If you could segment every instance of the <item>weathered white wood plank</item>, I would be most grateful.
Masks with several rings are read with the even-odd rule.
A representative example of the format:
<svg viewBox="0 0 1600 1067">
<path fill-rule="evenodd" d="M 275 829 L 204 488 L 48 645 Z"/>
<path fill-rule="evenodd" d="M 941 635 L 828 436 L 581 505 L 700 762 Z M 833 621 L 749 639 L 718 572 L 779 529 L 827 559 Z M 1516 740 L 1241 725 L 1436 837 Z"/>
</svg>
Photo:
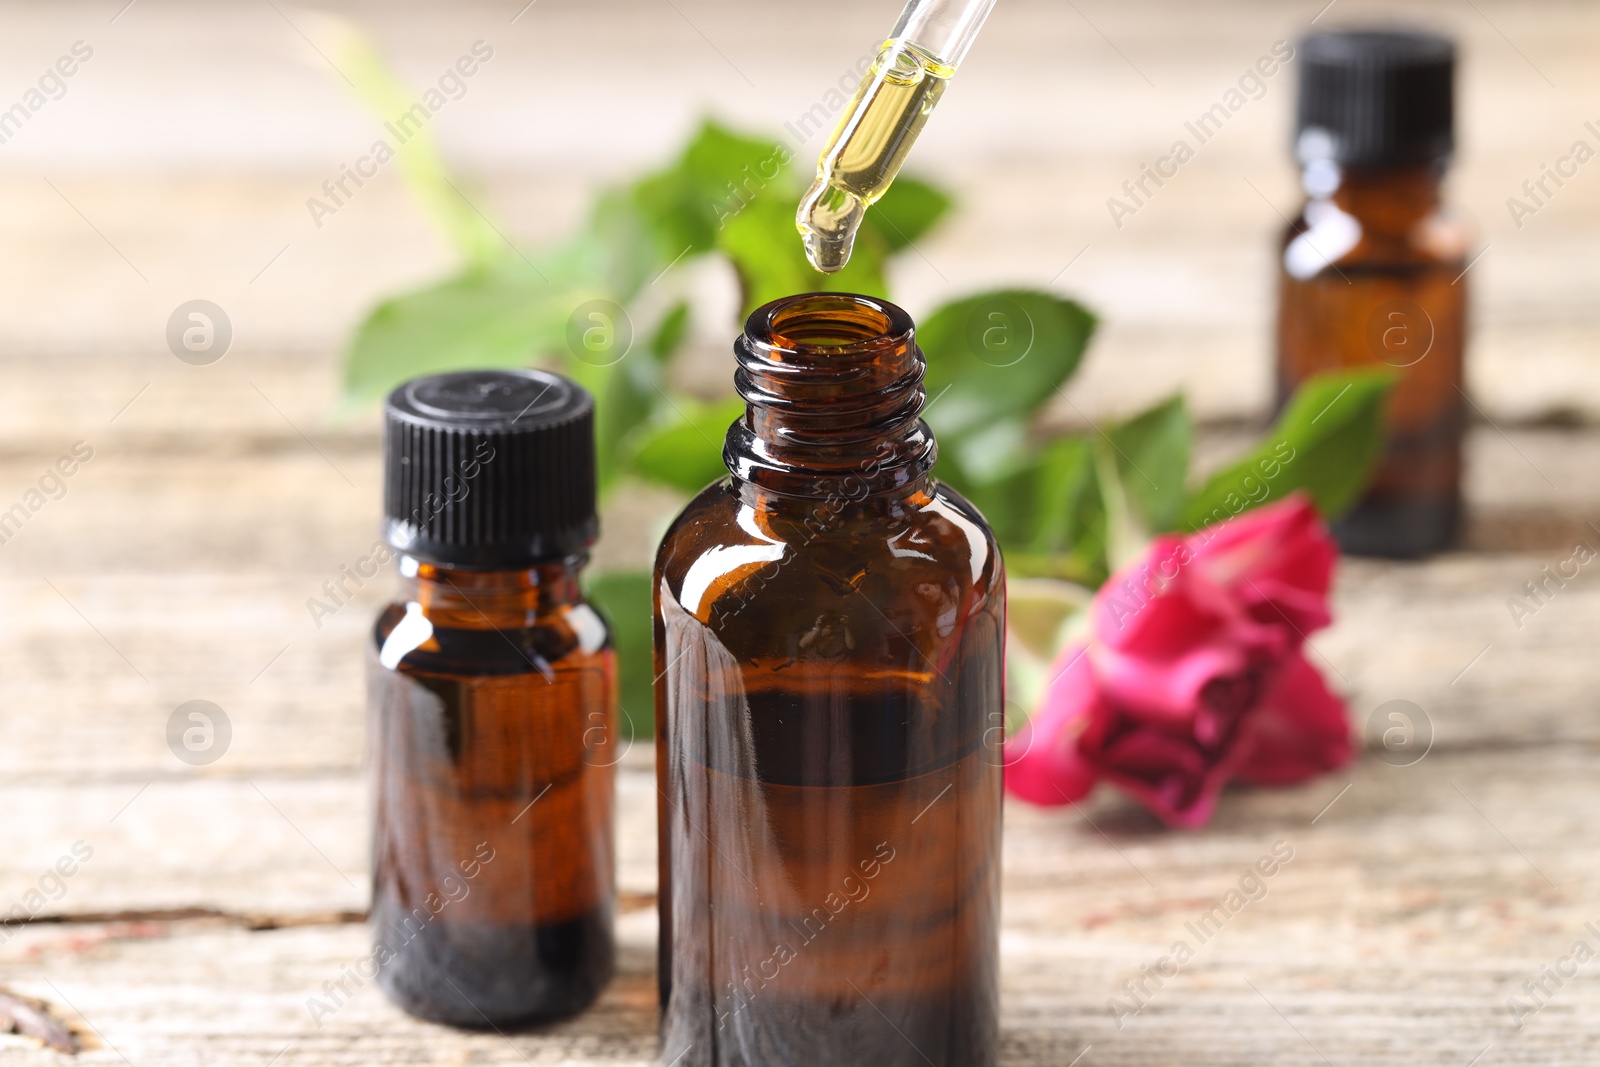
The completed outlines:
<svg viewBox="0 0 1600 1067">
<path fill-rule="evenodd" d="M 1232 795 L 1211 831 L 1193 835 L 1164 834 L 1114 802 L 1091 805 L 1092 825 L 1075 812 L 1009 811 L 1002 979 L 1005 1065 L 1062 1067 L 1091 1044 L 1094 1063 L 1463 1064 L 1492 1044 L 1499 1063 L 1573 1065 L 1589 1062 L 1599 1047 L 1600 989 L 1588 975 L 1568 983 L 1519 1030 L 1505 1001 L 1589 934 L 1598 873 L 1573 842 L 1584 840 L 1585 816 L 1571 801 L 1594 770 L 1591 753 L 1435 756 L 1404 770 L 1368 763 L 1354 771 L 1352 790 L 1312 825 L 1332 786 Z M 654 1052 L 653 913 L 646 908 L 624 916 L 622 974 L 594 1012 L 530 1035 L 463 1035 L 406 1019 L 369 985 L 316 1027 L 306 1002 L 366 951 L 365 930 L 351 923 L 252 933 L 210 922 L 33 926 L 0 949 L 0 982 L 48 1001 L 65 1019 L 86 1019 L 134 1062 L 318 1063 L 649 1063 Z M 1278 840 L 1294 847 L 1293 857 L 1262 883 L 1266 894 L 1197 936 L 1193 929 Z M 1162 964 L 1178 939 L 1194 949 L 1192 960 L 1133 999 L 1123 984 Z M 1113 996 L 1142 1010 L 1119 1018 L 1107 1005 Z M 16 1049 L 5 1062 L 44 1063 L 43 1055 Z M 120 1062 L 108 1049 L 85 1054 L 87 1063 Z M 1518 848 L 1559 883 L 1545 884 Z"/>
<path fill-rule="evenodd" d="M 543 1065 L 597 1064 L 633 1067 L 649 1063 L 654 1051 L 653 910 L 629 914 L 622 922 L 621 973 L 594 1008 L 577 1019 L 529 1035 L 465 1034 L 415 1021 L 390 1006 L 371 982 L 318 1026 L 306 1004 L 371 950 L 363 925 L 353 924 L 278 931 L 287 937 L 263 936 L 213 924 L 117 926 L 37 932 L 30 940 L 25 970 L 9 960 L 0 970 L 12 988 L 43 997 L 105 1045 L 79 1056 L 80 1063 L 184 1064 L 201 1062 L 307 1064 L 533 1063 Z M 50 1062 L 17 1048 L 0 1047 L 0 1062 L 23 1064 Z"/>
<path fill-rule="evenodd" d="M 91 576 L 57 573 L 52 577 L 0 579 L 11 612 L 0 622 L 0 676 L 13 707 L 50 710 L 11 716 L 0 764 L 13 781 L 102 780 L 136 785 L 158 778 L 248 778 L 256 775 L 349 773 L 360 767 L 364 742 L 363 666 L 368 627 L 385 588 L 377 583 L 317 629 L 304 604 L 319 591 L 316 577 L 243 575 Z M 1447 556 L 1422 567 L 1346 560 L 1335 597 L 1336 625 L 1312 638 L 1313 656 L 1332 684 L 1347 696 L 1358 728 L 1386 700 L 1411 700 L 1432 720 L 1439 748 L 1545 744 L 1600 739 L 1600 718 L 1593 714 L 1591 644 L 1600 619 L 1600 587 L 1587 567 L 1532 614 L 1511 614 L 1509 598 L 1530 605 L 1523 588 L 1569 552 L 1541 556 Z M 190 769 L 167 750 L 166 723 L 179 704 L 192 699 L 210 699 L 228 714 L 234 733 L 228 752 L 207 768 Z"/>
<path fill-rule="evenodd" d="M 0 785 L 0 809 L 11 813 L 0 825 L 0 912 L 24 901 L 52 865 L 79 841 L 94 852 L 39 915 L 160 911 L 185 908 L 214 909 L 247 918 L 290 917 L 365 910 L 368 898 L 368 845 L 370 829 L 366 780 L 360 774 L 347 771 L 327 775 L 226 777 L 169 773 L 151 779 L 132 776 L 91 782 L 57 779 Z M 655 893 L 655 783 L 653 773 L 629 768 L 618 775 L 617 853 L 619 890 L 630 898 Z"/>
<path fill-rule="evenodd" d="M 0 348 L 22 360 L 44 359 L 45 386 L 0 397 L 0 447 L 50 435 L 71 412 L 96 430 L 147 382 L 153 391 L 124 417 L 150 412 L 153 434 L 188 424 L 279 431 L 278 417 L 252 394 L 231 406 L 225 394 L 250 378 L 301 426 L 326 420 L 337 390 L 333 354 L 374 300 L 452 269 L 453 257 L 385 172 L 319 229 L 304 205 L 330 175 L 369 146 L 376 127 L 292 28 L 269 12 L 208 12 L 203 24 L 182 4 L 121 21 L 61 104 L 44 111 L 10 144 L 0 195 L 16 208 L 0 219 L 7 256 L 0 277 L 13 297 L 0 315 Z M 919 146 L 915 162 L 960 192 L 963 209 L 896 268 L 897 294 L 919 314 L 953 293 L 1004 283 L 1054 286 L 1082 297 L 1105 315 L 1105 329 L 1073 397 L 1088 412 L 1131 409 L 1183 384 L 1206 417 L 1251 416 L 1268 398 L 1274 235 L 1299 198 L 1288 150 L 1293 71 L 1281 75 L 1136 216 L 1117 229 L 1105 205 L 1276 41 L 1304 31 L 1307 13 L 1261 0 L 1193 8 L 1170 0 L 1077 12 L 1040 0 L 1001 9 Z M 639 2 L 536 11 L 513 28 L 493 3 L 391 12 L 361 3 L 333 7 L 371 24 L 406 76 L 423 85 L 474 38 L 492 39 L 498 56 L 433 127 L 505 230 L 533 248 L 578 226 L 594 185 L 664 159 L 705 109 L 774 132 L 815 104 L 881 30 L 873 10 L 839 1 L 813 6 L 798 24 L 782 9 L 699 0 L 682 13 Z M 1600 395 L 1588 366 L 1596 335 L 1600 186 L 1583 175 L 1519 229 L 1505 202 L 1583 135 L 1597 75 L 1588 59 L 1600 34 L 1590 7 L 1572 0 L 1481 14 L 1460 5 L 1421 3 L 1414 14 L 1464 40 L 1462 146 L 1450 194 L 1493 248 L 1472 273 L 1476 306 L 1471 375 L 1481 404 L 1498 421 L 1569 411 L 1600 418 Z M 165 351 L 164 322 L 178 303 L 201 295 L 219 302 L 236 322 L 235 352 L 215 368 L 186 368 Z M 91 3 L 27 9 L 4 48 L 15 70 L 41 66 L 102 21 Z M 723 387 L 735 322 L 728 278 L 700 278 L 723 317 L 696 324 L 698 380 Z M 666 88 L 645 98 L 587 63 L 597 18 L 619 68 L 655 70 Z M 699 20 L 725 54 L 763 58 L 742 77 L 684 19 Z M 1386 5 L 1345 0 L 1340 19 L 1385 18 Z M 283 358 L 315 365 L 289 381 L 271 370 Z M 203 99 L 171 90 L 173 78 L 214 87 Z M 86 352 L 96 372 L 72 373 Z M 233 121 L 214 121 L 220 100 Z"/>
<path fill-rule="evenodd" d="M 1325 939 L 1331 931 L 1426 941 L 1454 929 L 1462 935 L 1445 948 L 1463 959 L 1504 952 L 1527 937 L 1562 936 L 1581 927 L 1600 888 L 1600 873 L 1585 857 L 1587 794 L 1597 759 L 1592 744 L 1480 752 L 1433 751 L 1412 768 L 1396 768 L 1371 755 L 1350 768 L 1289 790 L 1231 790 L 1205 834 L 1171 834 L 1109 790 L 1079 812 L 1009 806 L 1006 833 L 1006 920 L 1008 929 L 1031 936 L 1064 931 L 1169 945 L 1280 839 L 1297 853 L 1247 925 L 1268 939 Z M 0 824 L 0 899 L 19 902 L 76 839 L 95 850 L 40 917 L 211 907 L 248 919 L 321 915 L 364 908 L 367 823 L 362 782 L 351 778 L 160 781 L 143 790 L 137 782 L 72 787 L 52 784 L 0 787 L 0 803 L 19 817 Z M 654 779 L 648 767 L 635 767 L 620 775 L 619 881 L 631 901 L 655 889 Z"/>
<path fill-rule="evenodd" d="M 11 505 L 78 439 L 97 455 L 0 553 L 0 692 L 9 710 L 0 770 L 0 910 L 44 887 L 43 871 L 80 839 L 95 851 L 33 924 L 0 945 L 0 982 L 95 1024 L 115 1044 L 83 1053 L 86 1064 L 514 1063 L 640 1065 L 654 1062 L 654 782 L 642 748 L 621 776 L 622 976 L 593 1013 L 532 1035 L 461 1035 L 405 1019 L 369 987 L 318 1030 L 305 1001 L 366 949 L 358 914 L 367 897 L 360 656 L 381 581 L 317 629 L 304 603 L 376 536 L 377 423 L 371 411 L 336 421 L 337 349 L 372 300 L 450 269 L 452 258 L 386 175 L 320 231 L 303 207 L 330 167 L 370 141 L 371 126 L 277 14 L 142 4 L 96 38 L 97 63 L 7 148 L 0 326 L 0 510 Z M 1481 427 L 1470 442 L 1468 551 L 1412 568 L 1357 560 L 1344 565 L 1334 628 L 1312 640 L 1360 724 L 1387 700 L 1412 700 L 1433 729 L 1433 748 L 1415 767 L 1389 767 L 1375 750 L 1350 769 L 1291 790 L 1231 791 L 1205 832 L 1173 835 L 1109 792 L 1076 810 L 1007 809 L 1003 1061 L 1012 1067 L 1174 1064 L 1590 1064 L 1600 1052 L 1600 989 L 1586 968 L 1519 1031 L 1506 1004 L 1600 920 L 1589 814 L 1600 735 L 1592 677 L 1600 595 L 1587 568 L 1518 626 L 1506 604 L 1600 522 L 1600 435 Z M 1122 231 L 1107 220 L 1107 198 L 1274 38 L 1297 32 L 1308 13 L 1265 2 L 1067 6 L 1025 0 L 1001 9 L 918 154 L 963 195 L 963 211 L 896 268 L 896 292 L 917 313 L 959 291 L 1005 283 L 1054 283 L 1107 317 L 1071 399 L 1098 421 L 1184 387 L 1204 420 L 1251 420 L 1267 403 L 1272 236 L 1297 197 L 1284 143 L 1291 95 L 1280 82 Z M 873 40 L 879 16 L 832 0 L 801 26 L 776 9 L 702 1 L 537 9 L 515 27 L 497 4 L 341 7 L 373 23 L 409 78 L 425 82 L 458 41 L 493 35 L 499 63 L 437 128 L 506 228 L 531 247 L 575 226 L 595 180 L 661 158 L 703 105 L 760 129 L 802 112 L 834 76 L 843 19 Z M 1416 9 L 1465 39 L 1463 150 L 1451 193 L 1495 247 L 1474 270 L 1473 392 L 1496 423 L 1600 413 L 1593 372 L 1600 190 L 1586 175 L 1521 231 L 1507 221 L 1503 200 L 1582 133 L 1600 17 L 1574 2 Z M 31 69 L 108 17 L 98 5 L 19 8 L 1 50 L 9 68 Z M 162 327 L 175 304 L 200 295 L 223 303 L 238 329 L 233 351 L 214 367 L 186 367 L 165 350 Z M 186 768 L 165 750 L 164 723 L 176 704 L 199 696 L 222 704 L 236 727 L 232 748 L 210 768 Z M 664 280 L 721 301 L 723 320 L 698 322 L 686 384 L 724 390 L 735 321 L 726 277 Z M 608 56 L 623 70 L 665 46 L 669 89 L 644 101 L 587 68 L 595 18 L 615 23 Z M 602 561 L 646 562 L 669 499 L 655 498 L 610 514 Z M 1189 932 L 1279 839 L 1295 857 L 1204 945 Z M 1188 935 L 1196 956 L 1119 1029 L 1107 1003 Z M 704 45 L 685 14 L 732 56 L 765 56 L 754 92 Z M 59 1063 L 21 1038 L 0 1037 L 0 1065 Z M 1343 0 L 1338 18 L 1390 13 L 1386 5 Z M 1212 433 L 1202 445 L 1212 461 L 1246 438 Z M 1040 69 L 1060 76 L 1027 108 Z M 214 921 L 171 920 L 185 908 L 219 913 Z M 249 121 L 211 122 L 217 102 Z"/>
<path fill-rule="evenodd" d="M 87 440 L 96 452 L 58 487 L 47 483 L 50 498 L 14 533 L 13 519 L 0 546 L 0 578 L 140 573 L 170 575 L 189 573 L 278 575 L 285 593 L 301 589 L 300 604 L 372 547 L 378 536 L 381 500 L 379 438 L 364 430 L 345 435 L 312 431 L 309 442 L 282 421 L 270 434 L 230 436 L 208 429 L 186 443 L 137 436 L 85 439 L 69 429 L 36 438 L 26 454 L 0 454 L 0 513 L 23 501 L 75 440 Z M 1468 436 L 1466 492 L 1470 514 L 1464 551 L 1493 552 L 1569 550 L 1575 537 L 1595 535 L 1585 522 L 1600 522 L 1600 432 L 1526 428 L 1505 435 L 1481 425 Z M 669 492 L 630 490 L 613 498 L 605 517 L 595 565 L 647 566 L 676 498 Z M 1261 434 L 1235 428 L 1203 432 L 1198 443 L 1197 475 L 1243 453 Z M 182 402 L 201 406 L 204 397 L 192 395 Z M 227 613 L 234 605 L 220 601 L 214 609 Z"/>
</svg>

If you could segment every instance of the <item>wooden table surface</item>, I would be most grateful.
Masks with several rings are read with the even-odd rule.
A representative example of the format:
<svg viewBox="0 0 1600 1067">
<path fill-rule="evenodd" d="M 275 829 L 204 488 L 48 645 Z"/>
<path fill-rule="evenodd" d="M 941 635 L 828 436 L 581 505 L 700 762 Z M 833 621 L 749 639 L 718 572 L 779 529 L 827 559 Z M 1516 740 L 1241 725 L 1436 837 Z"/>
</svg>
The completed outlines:
<svg viewBox="0 0 1600 1067">
<path fill-rule="evenodd" d="M 0 911 L 45 894 L 33 920 L 0 943 L 0 983 L 83 1035 L 83 1064 L 651 1064 L 655 1052 L 654 772 L 643 748 L 628 755 L 620 781 L 621 973 L 594 1011 L 532 1034 L 464 1034 L 407 1019 L 368 984 L 333 1015 L 314 1021 L 307 1004 L 368 950 L 361 647 L 383 580 L 317 626 L 305 603 L 376 537 L 378 442 L 373 416 L 333 417 L 338 344 L 373 298 L 450 266 L 390 176 L 317 231 L 303 200 L 369 139 L 370 126 L 296 34 L 301 8 L 119 2 L 8 6 L 0 56 L 19 88 L 80 37 L 97 57 L 0 155 L 0 511 L 82 440 L 94 455 L 0 552 Z M 1600 584 L 1589 566 L 1519 627 L 1506 602 L 1582 542 L 1600 549 L 1600 301 L 1600 171 L 1585 172 L 1522 231 L 1508 221 L 1503 201 L 1600 118 L 1600 14 L 1591 3 L 1343 3 L 1327 21 L 1401 8 L 1458 32 L 1468 47 L 1464 148 L 1454 195 L 1483 228 L 1471 385 L 1484 415 L 1470 438 L 1472 520 L 1462 549 L 1417 566 L 1347 561 L 1339 579 L 1336 624 L 1313 647 L 1360 729 L 1390 700 L 1415 706 L 1416 762 L 1371 745 L 1350 769 L 1289 790 L 1230 791 L 1205 831 L 1171 834 L 1107 791 L 1077 811 L 1007 807 L 1002 956 L 1003 1061 L 1008 1067 L 1379 1064 L 1450 1067 L 1600 1063 L 1600 961 L 1553 979 L 1578 940 L 1600 948 L 1600 874 L 1592 812 L 1600 790 Z M 1110 227 L 1103 200 L 1277 38 L 1297 34 L 1323 4 L 1007 0 L 931 130 L 923 163 L 962 192 L 965 209 L 895 276 L 912 310 L 980 284 L 1045 284 L 1086 246 L 1083 260 L 1051 284 L 1099 307 L 1108 322 L 1071 397 L 1097 419 L 1187 387 L 1213 460 L 1237 445 L 1266 398 L 1270 236 L 1296 197 L 1283 146 L 1291 92 L 1279 84 L 1124 231 Z M 478 37 L 493 38 L 500 56 L 440 133 L 517 234 L 535 242 L 569 227 L 595 182 L 661 156 L 702 108 L 773 129 L 805 107 L 891 14 L 831 0 L 794 28 L 791 7 L 698 0 L 539 4 L 511 24 L 517 6 L 350 3 L 419 83 Z M 237 326 L 234 351 L 210 368 L 179 364 L 161 338 L 171 308 L 198 295 L 223 303 Z M 191 698 L 225 708 L 234 736 L 221 760 L 190 768 L 166 748 L 168 716 Z M 1266 893 L 1201 945 L 1188 930 L 1278 841 L 1295 853 Z M 653 497 L 609 513 L 602 563 L 647 559 L 667 498 Z M 1107 1005 L 1182 939 L 1196 956 L 1120 1025 Z M 700 384 L 725 381 L 731 320 L 699 323 Z M 593 71 L 597 47 L 614 73 L 670 56 L 647 99 Z M 0 1065 L 66 1062 L 26 1037 L 0 1034 Z M 1518 1022 L 1507 1002 L 1542 980 L 1548 1005 Z M 726 279 L 702 272 L 673 283 L 726 302 Z M 93 853 L 60 882 L 45 873 L 78 842 Z M 1041 70 L 1053 73 L 1048 95 L 1017 106 Z"/>
</svg>

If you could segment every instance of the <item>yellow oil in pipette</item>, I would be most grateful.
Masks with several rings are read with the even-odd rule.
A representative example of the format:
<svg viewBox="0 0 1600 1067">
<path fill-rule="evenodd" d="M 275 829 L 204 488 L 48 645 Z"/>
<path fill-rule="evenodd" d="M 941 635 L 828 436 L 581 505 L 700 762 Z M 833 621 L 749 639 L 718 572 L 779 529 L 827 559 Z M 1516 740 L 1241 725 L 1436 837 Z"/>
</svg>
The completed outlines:
<svg viewBox="0 0 1600 1067">
<path fill-rule="evenodd" d="M 814 268 L 827 274 L 839 271 L 849 261 L 855 238 L 867 209 L 889 189 L 955 70 L 905 41 L 889 40 L 884 45 L 822 153 L 815 182 L 800 202 L 796 224 L 803 238 L 808 259 Z"/>
</svg>

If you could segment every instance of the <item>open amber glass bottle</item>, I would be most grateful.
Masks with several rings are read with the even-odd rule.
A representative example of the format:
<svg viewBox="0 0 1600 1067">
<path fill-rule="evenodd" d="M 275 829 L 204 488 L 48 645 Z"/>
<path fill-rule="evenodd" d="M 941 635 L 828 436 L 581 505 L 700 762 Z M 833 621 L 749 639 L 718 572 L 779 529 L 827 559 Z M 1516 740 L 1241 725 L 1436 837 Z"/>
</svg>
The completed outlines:
<svg viewBox="0 0 1600 1067">
<path fill-rule="evenodd" d="M 997 937 L 1002 771 L 999 750 L 1003 701 L 1004 574 L 996 542 L 976 509 L 930 477 L 936 447 L 922 414 L 924 363 L 909 316 L 886 302 L 839 293 L 778 300 L 755 311 L 736 345 L 736 385 L 749 407 L 727 434 L 724 456 L 732 476 L 705 489 L 666 533 L 656 565 L 657 750 L 660 798 L 662 1062 L 680 1067 L 988 1067 L 997 1057 Z"/>
<path fill-rule="evenodd" d="M 1416 556 L 1447 547 L 1457 531 L 1461 509 L 1462 446 L 1466 401 L 1462 386 L 1467 312 L 1467 231 L 1442 207 L 1441 184 L 1453 144 L 1454 47 L 1446 38 L 1420 33 L 1351 31 L 1313 35 L 1301 44 L 1302 74 L 1297 147 L 1309 202 L 1284 233 L 1280 263 L 1277 378 L 1280 407 L 1300 384 L 1318 372 L 1349 367 L 1391 367 L 1400 376 L 1387 410 L 1386 452 L 1364 498 L 1334 528 L 1346 552 L 1397 557 Z"/>
<path fill-rule="evenodd" d="M 577 579 L 596 535 L 592 397 L 570 381 L 539 371 L 481 371 L 418 378 L 393 392 L 386 410 L 386 536 L 399 558 L 401 595 L 380 614 L 373 633 L 369 688 L 374 817 L 373 966 L 388 997 L 414 1015 L 466 1027 L 499 1027 L 576 1013 L 598 996 L 613 968 L 613 804 L 616 672 L 609 628 L 584 598 Z"/>
</svg>

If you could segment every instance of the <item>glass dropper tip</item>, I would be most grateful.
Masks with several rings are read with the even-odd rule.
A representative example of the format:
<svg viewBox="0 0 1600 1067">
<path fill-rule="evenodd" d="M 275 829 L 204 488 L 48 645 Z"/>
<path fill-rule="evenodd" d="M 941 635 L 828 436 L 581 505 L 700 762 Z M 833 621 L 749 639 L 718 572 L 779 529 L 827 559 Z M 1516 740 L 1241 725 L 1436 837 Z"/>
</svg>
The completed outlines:
<svg viewBox="0 0 1600 1067">
<path fill-rule="evenodd" d="M 997 0 L 909 0 L 819 159 L 817 178 L 800 203 L 796 221 L 810 265 L 822 273 L 836 273 L 848 263 L 856 235 L 869 204 L 886 194 L 931 113 Z"/>
<path fill-rule="evenodd" d="M 803 239 L 806 255 L 813 268 L 823 273 L 832 274 L 842 270 L 849 262 L 858 230 L 866 212 L 866 202 L 829 182 L 820 175 L 800 202 L 796 218 L 797 227 Z"/>
</svg>

